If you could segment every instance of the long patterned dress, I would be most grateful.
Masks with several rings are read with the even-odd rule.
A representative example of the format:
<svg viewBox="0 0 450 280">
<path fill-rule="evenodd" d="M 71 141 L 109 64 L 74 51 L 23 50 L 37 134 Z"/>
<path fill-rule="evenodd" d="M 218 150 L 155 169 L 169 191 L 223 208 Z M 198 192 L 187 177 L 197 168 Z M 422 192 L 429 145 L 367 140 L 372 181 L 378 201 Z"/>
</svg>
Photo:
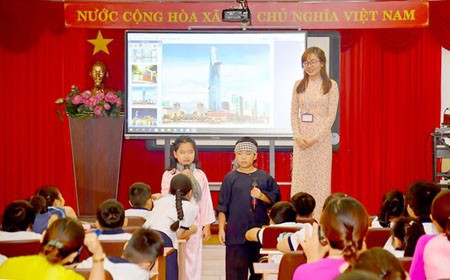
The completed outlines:
<svg viewBox="0 0 450 280">
<path fill-rule="evenodd" d="M 294 138 L 298 137 L 309 138 L 316 138 L 318 142 L 303 150 L 294 140 L 291 196 L 300 191 L 309 193 L 316 199 L 316 207 L 314 211 L 314 218 L 319 219 L 322 207 L 325 200 L 331 193 L 331 178 L 332 156 L 331 128 L 335 120 L 339 99 L 339 93 L 337 83 L 332 80 L 332 85 L 328 94 L 322 94 L 320 84 L 322 80 L 315 82 L 310 81 L 304 93 L 298 94 L 295 90 L 300 82 L 296 82 L 293 91 L 291 107 L 291 123 Z M 308 113 L 313 115 L 313 122 L 303 122 L 300 114 Z"/>
</svg>

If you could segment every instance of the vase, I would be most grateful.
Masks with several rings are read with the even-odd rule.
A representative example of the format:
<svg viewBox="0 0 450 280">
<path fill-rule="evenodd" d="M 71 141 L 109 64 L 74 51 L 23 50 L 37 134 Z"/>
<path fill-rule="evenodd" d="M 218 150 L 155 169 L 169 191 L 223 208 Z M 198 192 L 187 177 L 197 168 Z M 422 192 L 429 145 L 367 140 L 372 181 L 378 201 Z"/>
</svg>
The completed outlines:
<svg viewBox="0 0 450 280">
<path fill-rule="evenodd" d="M 107 199 L 117 199 L 120 167 L 124 124 L 124 116 L 117 117 L 104 117 L 96 118 L 90 117 L 81 119 L 69 118 L 74 173 L 75 181 L 78 215 L 95 215 L 98 207 L 100 203 Z"/>
</svg>

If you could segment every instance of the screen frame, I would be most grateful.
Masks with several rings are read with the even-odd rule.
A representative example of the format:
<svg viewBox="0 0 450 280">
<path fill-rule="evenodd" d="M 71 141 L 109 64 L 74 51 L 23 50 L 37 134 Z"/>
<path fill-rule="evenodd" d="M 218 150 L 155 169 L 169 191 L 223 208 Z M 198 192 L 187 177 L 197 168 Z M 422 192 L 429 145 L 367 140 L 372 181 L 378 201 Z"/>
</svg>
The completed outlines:
<svg viewBox="0 0 450 280">
<path fill-rule="evenodd" d="M 129 116 L 129 110 L 125 107 L 125 114 L 126 118 L 124 126 L 124 135 L 125 139 L 160 139 L 173 138 L 181 134 L 186 134 L 196 138 L 197 139 L 209 139 L 213 140 L 224 139 L 235 139 L 244 136 L 249 136 L 260 139 L 275 139 L 279 140 L 292 139 L 292 133 L 279 133 L 271 132 L 253 133 L 241 132 L 219 133 L 206 133 L 202 132 L 196 133 L 179 133 L 173 132 L 169 133 L 137 132 L 129 132 L 128 120 Z M 129 82 L 128 78 L 129 72 L 128 62 L 129 64 L 128 55 L 128 34 L 133 33 L 163 33 L 168 34 L 173 33 L 177 34 L 184 33 L 205 33 L 232 34 L 236 33 L 245 34 L 251 33 L 262 34 L 267 34 L 271 33 L 278 34 L 286 33 L 291 34 L 304 34 L 305 43 L 304 50 L 307 46 L 308 32 L 299 30 L 261 30 L 197 30 L 193 31 L 187 30 L 127 30 L 125 33 L 125 66 L 124 64 L 125 72 L 125 85 L 126 89 L 125 93 L 126 107 L 129 103 L 128 97 Z M 290 99 L 291 92 L 285 93 L 288 94 Z M 290 103 L 289 105 L 289 112 L 290 110 Z"/>
</svg>

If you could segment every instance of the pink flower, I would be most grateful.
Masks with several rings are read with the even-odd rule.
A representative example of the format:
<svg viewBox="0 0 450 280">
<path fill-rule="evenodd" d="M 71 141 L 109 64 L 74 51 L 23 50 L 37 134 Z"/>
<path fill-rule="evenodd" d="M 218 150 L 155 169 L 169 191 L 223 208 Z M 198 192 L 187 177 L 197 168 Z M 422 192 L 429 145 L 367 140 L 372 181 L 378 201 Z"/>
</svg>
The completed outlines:
<svg viewBox="0 0 450 280">
<path fill-rule="evenodd" d="M 86 101 L 88 102 L 85 102 L 86 105 L 91 108 L 97 105 L 98 104 L 98 100 L 93 96 L 92 96 Z"/>
<path fill-rule="evenodd" d="M 105 103 L 103 106 L 103 107 L 105 110 L 109 110 L 111 107 L 109 103 Z"/>
<path fill-rule="evenodd" d="M 118 96 L 113 92 L 109 91 L 105 96 L 105 101 L 112 103 L 115 103 L 117 100 Z"/>
<path fill-rule="evenodd" d="M 119 97 L 116 102 L 117 107 L 118 106 L 121 106 L 122 105 L 122 101 Z"/>
<path fill-rule="evenodd" d="M 98 107 L 95 107 L 94 111 L 94 115 L 98 116 L 102 116 L 103 108 L 100 106 L 96 106 Z"/>
<path fill-rule="evenodd" d="M 72 103 L 75 105 L 81 104 L 82 102 L 83 101 L 81 96 L 79 95 L 75 95 L 73 96 L 72 97 Z"/>
<path fill-rule="evenodd" d="M 103 91 L 99 91 L 101 92 L 98 92 L 96 96 L 97 100 L 102 101 L 105 97 L 105 95 Z"/>
<path fill-rule="evenodd" d="M 87 91 L 83 91 L 81 94 L 82 97 L 87 100 L 88 99 L 90 98 L 92 94 L 91 93 L 89 90 L 85 90 Z"/>
</svg>

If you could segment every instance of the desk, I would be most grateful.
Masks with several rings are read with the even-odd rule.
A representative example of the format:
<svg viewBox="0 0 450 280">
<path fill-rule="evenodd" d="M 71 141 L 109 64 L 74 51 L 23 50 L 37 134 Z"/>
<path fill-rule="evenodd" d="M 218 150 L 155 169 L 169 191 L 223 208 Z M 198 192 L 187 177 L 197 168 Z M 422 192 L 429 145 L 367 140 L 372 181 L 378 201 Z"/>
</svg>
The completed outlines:
<svg viewBox="0 0 450 280">
<path fill-rule="evenodd" d="M 157 275 L 153 275 L 150 279 L 154 280 L 158 279 L 159 280 L 165 280 L 166 276 L 166 272 L 167 268 L 166 261 L 167 256 L 175 252 L 175 249 L 171 247 L 166 247 L 165 246 L 163 255 L 158 257 L 157 260 L 156 267 Z"/>
</svg>

